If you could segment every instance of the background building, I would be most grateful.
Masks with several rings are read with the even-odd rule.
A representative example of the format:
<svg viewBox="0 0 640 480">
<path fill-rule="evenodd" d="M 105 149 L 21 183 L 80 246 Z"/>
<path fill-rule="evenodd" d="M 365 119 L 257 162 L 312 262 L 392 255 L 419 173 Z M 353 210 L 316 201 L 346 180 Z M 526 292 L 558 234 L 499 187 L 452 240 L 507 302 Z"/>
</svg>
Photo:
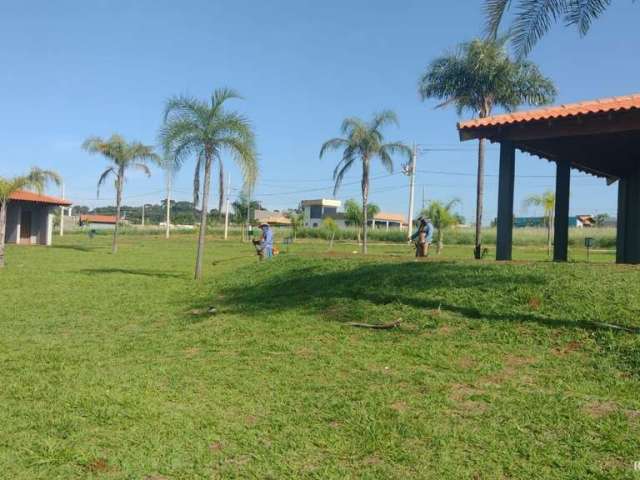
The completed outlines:
<svg viewBox="0 0 640 480">
<path fill-rule="evenodd" d="M 17 191 L 9 197 L 5 238 L 6 243 L 34 245 L 51 245 L 55 210 L 59 207 L 70 207 L 72 203 L 63 199 L 34 193 L 26 191 Z"/>
</svg>

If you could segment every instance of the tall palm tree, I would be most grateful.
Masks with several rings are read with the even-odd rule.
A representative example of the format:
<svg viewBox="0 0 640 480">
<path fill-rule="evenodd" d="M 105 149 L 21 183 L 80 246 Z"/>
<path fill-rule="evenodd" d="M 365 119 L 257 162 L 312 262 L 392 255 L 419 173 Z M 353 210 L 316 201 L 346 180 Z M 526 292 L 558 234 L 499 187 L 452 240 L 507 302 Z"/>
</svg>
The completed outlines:
<svg viewBox="0 0 640 480">
<path fill-rule="evenodd" d="M 92 154 L 100 154 L 113 164 L 100 174 L 97 186 L 97 196 L 99 197 L 100 189 L 109 177 L 114 176 L 116 195 L 116 221 L 113 232 L 112 253 L 116 254 L 118 247 L 117 241 L 121 212 L 122 196 L 126 172 L 131 168 L 142 171 L 149 177 L 151 173 L 146 163 L 149 161 L 160 162 L 160 157 L 153 152 L 153 147 L 145 145 L 139 142 L 127 142 L 121 135 L 114 134 L 106 140 L 100 137 L 90 137 L 83 143 L 82 148 Z"/>
<path fill-rule="evenodd" d="M 194 195 L 200 189 L 200 169 L 204 168 L 204 178 L 202 186 L 201 213 L 195 272 L 195 279 L 202 279 L 202 268 L 205 240 L 212 165 L 215 160 L 219 160 L 223 152 L 227 151 L 231 153 L 243 172 L 245 183 L 251 186 L 255 184 L 258 171 L 254 132 L 248 120 L 237 112 L 227 110 L 224 105 L 229 99 L 240 98 L 237 93 L 229 89 L 216 89 L 208 102 L 191 97 L 179 96 L 171 98 L 165 106 L 164 124 L 160 132 L 160 139 L 166 150 L 172 153 L 178 166 L 189 156 L 194 155 L 198 157 L 194 179 Z"/>
<path fill-rule="evenodd" d="M 431 63 L 419 81 L 419 93 L 423 100 L 433 98 L 443 101 L 436 108 L 454 104 L 459 115 L 468 110 L 481 118 L 488 117 L 496 106 L 510 112 L 522 104 L 539 105 L 551 103 L 555 98 L 557 92 L 553 82 L 542 74 L 536 65 L 528 61 L 514 61 L 510 59 L 506 47 L 506 38 L 495 40 L 476 40 L 460 45 L 456 52 L 438 58 Z M 480 138 L 478 145 L 475 257 L 481 259 L 482 243 L 481 234 L 483 210 L 485 154 L 485 140 Z"/>
<path fill-rule="evenodd" d="M 362 176 L 361 181 L 363 220 L 362 229 L 363 235 L 362 252 L 367 254 L 368 207 L 367 209 L 370 181 L 370 174 L 371 162 L 377 157 L 384 167 L 391 173 L 393 169 L 392 155 L 397 154 L 403 155 L 410 159 L 412 152 L 408 146 L 400 142 L 384 143 L 384 138 L 381 129 L 388 124 L 398 124 L 397 117 L 394 112 L 386 110 L 376 115 L 368 122 L 355 117 L 344 119 L 341 130 L 344 137 L 330 139 L 322 145 L 319 155 L 321 159 L 329 150 L 342 150 L 342 158 L 338 163 L 333 173 L 333 178 L 335 182 L 334 195 L 336 194 L 345 175 L 356 162 L 360 161 L 362 165 Z"/>
<path fill-rule="evenodd" d="M 555 193 L 552 191 L 547 191 L 539 195 L 531 195 L 524 200 L 523 205 L 525 209 L 531 206 L 542 207 L 543 211 L 545 224 L 547 231 L 547 243 L 548 257 L 551 257 L 552 247 L 552 231 L 554 222 L 555 204 Z"/>
<path fill-rule="evenodd" d="M 457 198 L 445 203 L 435 200 L 430 202 L 426 209 L 425 209 L 420 213 L 423 217 L 431 219 L 434 227 L 437 231 L 436 243 L 437 247 L 436 253 L 440 254 L 443 248 L 444 238 L 444 231 L 449 228 L 459 223 L 459 218 L 452 209 L 461 202 Z"/>
<path fill-rule="evenodd" d="M 61 178 L 56 172 L 33 167 L 27 175 L 14 177 L 10 178 L 0 177 L 0 268 L 3 268 L 5 264 L 5 243 L 6 227 L 8 206 L 10 202 L 10 196 L 20 190 L 29 189 L 33 189 L 40 193 L 45 189 L 47 183 L 52 182 L 57 185 L 61 185 Z"/>
<path fill-rule="evenodd" d="M 539 40 L 547 33 L 553 23 L 561 21 L 568 26 L 576 26 L 580 35 L 583 36 L 587 34 L 593 21 L 599 17 L 611 4 L 611 0 L 518 0 L 516 9 L 517 13 L 509 30 L 512 36 L 514 46 L 518 56 L 522 57 L 528 54 Z M 485 0 L 486 27 L 489 38 L 496 38 L 501 23 L 505 14 L 512 6 L 512 0 Z"/>
</svg>

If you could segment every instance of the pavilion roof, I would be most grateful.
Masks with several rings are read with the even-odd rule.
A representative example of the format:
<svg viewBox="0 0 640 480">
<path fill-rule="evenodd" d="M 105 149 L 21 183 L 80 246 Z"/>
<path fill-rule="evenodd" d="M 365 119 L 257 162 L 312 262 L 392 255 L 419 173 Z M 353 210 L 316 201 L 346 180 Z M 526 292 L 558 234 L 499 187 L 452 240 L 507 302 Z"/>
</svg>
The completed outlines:
<svg viewBox="0 0 640 480">
<path fill-rule="evenodd" d="M 511 142 L 517 149 L 551 161 L 570 161 L 571 167 L 587 173 L 606 178 L 611 182 L 637 169 L 640 165 L 640 94 L 594 100 L 493 116 L 457 123 L 461 141 L 484 138 L 494 142 Z"/>
<path fill-rule="evenodd" d="M 630 95 L 606 98 L 542 108 L 531 110 L 480 118 L 458 123 L 458 127 L 459 131 L 482 127 L 516 124 L 543 120 L 599 114 L 618 111 L 636 109 L 640 109 L 640 94 L 634 94 Z"/>
</svg>

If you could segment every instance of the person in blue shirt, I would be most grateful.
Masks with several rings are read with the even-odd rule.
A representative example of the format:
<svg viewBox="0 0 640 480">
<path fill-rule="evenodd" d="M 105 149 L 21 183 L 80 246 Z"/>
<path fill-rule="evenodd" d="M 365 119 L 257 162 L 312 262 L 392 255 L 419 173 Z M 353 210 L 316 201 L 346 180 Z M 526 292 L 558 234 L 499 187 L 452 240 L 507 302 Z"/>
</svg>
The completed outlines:
<svg viewBox="0 0 640 480">
<path fill-rule="evenodd" d="M 434 228 L 431 219 L 420 217 L 418 219 L 419 224 L 418 229 L 411 237 L 411 241 L 415 242 L 416 252 L 416 257 L 424 257 L 428 256 L 428 252 L 429 246 L 432 242 L 433 238 L 433 232 Z"/>
<path fill-rule="evenodd" d="M 267 258 L 271 258 L 273 255 L 273 242 L 274 238 L 272 229 L 270 227 L 267 223 L 264 223 L 259 226 L 262 232 L 262 236 L 259 243 L 261 255 L 261 259 Z"/>
</svg>

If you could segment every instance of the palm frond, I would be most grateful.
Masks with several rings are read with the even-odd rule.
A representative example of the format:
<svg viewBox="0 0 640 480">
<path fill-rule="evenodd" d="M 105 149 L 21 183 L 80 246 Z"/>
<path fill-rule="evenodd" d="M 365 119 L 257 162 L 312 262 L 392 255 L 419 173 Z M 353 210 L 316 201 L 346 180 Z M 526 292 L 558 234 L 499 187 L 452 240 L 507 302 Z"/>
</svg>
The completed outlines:
<svg viewBox="0 0 640 480">
<path fill-rule="evenodd" d="M 511 0 L 486 0 L 484 8 L 486 21 L 486 27 L 485 27 L 487 38 L 492 39 L 497 38 L 500 25 L 506 12 L 509 10 L 511 4 Z"/>
<path fill-rule="evenodd" d="M 384 126 L 391 124 L 398 126 L 398 116 L 393 111 L 389 110 L 384 110 L 375 115 L 371 123 L 370 129 L 373 131 L 377 131 Z"/>
<path fill-rule="evenodd" d="M 345 147 L 349 144 L 348 140 L 341 138 L 334 138 L 325 142 L 320 149 L 319 158 L 322 158 L 328 151 L 333 150 L 337 150 L 343 147 Z"/>
<path fill-rule="evenodd" d="M 588 34 L 592 21 L 600 16 L 611 4 L 611 0 L 569 0 L 564 18 L 567 25 L 576 25 L 581 36 Z"/>
<path fill-rule="evenodd" d="M 110 167 L 104 171 L 100 176 L 97 185 L 97 197 L 95 198 L 99 198 L 100 193 L 100 189 L 108 177 L 112 174 L 117 178 L 118 175 L 116 171 L 113 167 Z"/>
<path fill-rule="evenodd" d="M 201 173 L 204 163 L 204 156 L 203 152 L 200 152 L 197 157 L 194 174 L 193 183 L 193 198 L 194 208 L 196 208 L 199 203 L 201 183 L 200 176 L 201 178 Z"/>
<path fill-rule="evenodd" d="M 148 166 L 143 163 L 134 163 L 130 166 L 144 173 L 147 177 L 151 177 L 151 171 Z"/>
<path fill-rule="evenodd" d="M 552 22 L 556 21 L 561 17 L 565 10 L 567 0 L 520 0 L 517 13 L 511 31 L 513 35 L 513 43 L 518 57 L 523 58 L 529 53 L 540 38 L 546 34 L 550 27 Z"/>
</svg>

